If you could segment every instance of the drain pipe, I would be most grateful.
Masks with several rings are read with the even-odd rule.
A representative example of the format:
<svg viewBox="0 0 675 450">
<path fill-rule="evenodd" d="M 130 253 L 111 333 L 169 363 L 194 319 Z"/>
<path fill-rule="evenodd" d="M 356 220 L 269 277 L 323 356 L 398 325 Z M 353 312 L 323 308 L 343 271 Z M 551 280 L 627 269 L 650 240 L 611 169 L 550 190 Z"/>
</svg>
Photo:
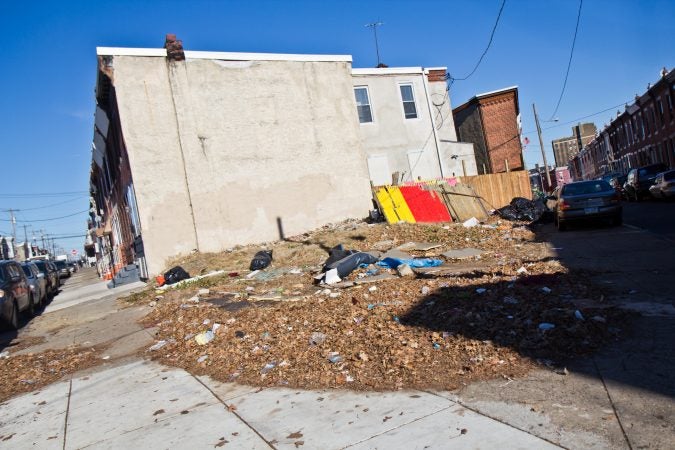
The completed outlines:
<svg viewBox="0 0 675 450">
<path fill-rule="evenodd" d="M 440 152 L 440 148 L 439 139 L 437 133 L 436 126 L 431 105 L 431 101 L 428 90 L 428 85 L 427 80 L 428 70 L 423 68 L 422 69 L 423 83 L 426 99 L 428 110 L 430 117 L 432 127 L 432 131 L 436 148 L 437 157 L 439 162 L 440 173 L 442 178 L 445 178 L 444 170 Z"/>
</svg>

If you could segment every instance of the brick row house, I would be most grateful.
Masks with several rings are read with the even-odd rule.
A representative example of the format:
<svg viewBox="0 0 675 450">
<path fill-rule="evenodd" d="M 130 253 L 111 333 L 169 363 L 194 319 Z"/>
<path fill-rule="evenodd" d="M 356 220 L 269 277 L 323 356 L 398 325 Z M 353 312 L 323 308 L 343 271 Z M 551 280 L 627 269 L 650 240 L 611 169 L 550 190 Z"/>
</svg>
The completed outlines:
<svg viewBox="0 0 675 450">
<path fill-rule="evenodd" d="M 619 111 L 609 124 L 570 161 L 570 171 L 574 179 L 593 179 L 612 172 L 620 172 L 625 173 L 632 168 L 655 163 L 663 163 L 671 168 L 675 167 L 675 70 L 668 71 L 664 68 L 658 81 L 649 87 L 645 93 L 635 97 L 635 103 L 626 106 L 623 112 Z"/>
<path fill-rule="evenodd" d="M 453 115 L 458 141 L 473 143 L 478 174 L 484 174 L 506 172 L 513 170 L 525 170 L 524 162 L 522 153 L 520 116 L 517 85 L 494 91 L 476 95 L 463 104 L 453 109 Z"/>
</svg>

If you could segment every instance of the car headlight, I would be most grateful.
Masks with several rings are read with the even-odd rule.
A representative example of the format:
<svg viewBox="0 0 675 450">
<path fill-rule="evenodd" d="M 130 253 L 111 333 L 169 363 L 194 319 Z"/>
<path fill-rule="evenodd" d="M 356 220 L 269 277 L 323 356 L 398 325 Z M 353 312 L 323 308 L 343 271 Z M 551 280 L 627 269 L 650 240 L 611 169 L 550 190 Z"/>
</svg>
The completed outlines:
<svg viewBox="0 0 675 450">
<path fill-rule="evenodd" d="M 0 298 L 3 298 L 5 295 L 5 291 L 1 289 L 0 290 Z"/>
<path fill-rule="evenodd" d="M 35 290 L 35 286 L 34 285 L 30 285 L 30 290 L 33 291 Z"/>
</svg>

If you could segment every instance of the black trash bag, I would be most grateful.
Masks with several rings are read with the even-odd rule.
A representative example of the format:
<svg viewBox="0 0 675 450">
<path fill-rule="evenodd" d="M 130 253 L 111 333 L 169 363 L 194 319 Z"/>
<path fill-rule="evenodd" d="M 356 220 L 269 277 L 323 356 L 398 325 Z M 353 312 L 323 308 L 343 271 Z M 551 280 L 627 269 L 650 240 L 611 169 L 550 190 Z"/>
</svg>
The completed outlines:
<svg viewBox="0 0 675 450">
<path fill-rule="evenodd" d="M 517 197 L 511 200 L 511 204 L 497 210 L 497 213 L 503 218 L 509 220 L 529 221 L 534 222 L 540 220 L 546 211 L 546 206 L 543 201 L 539 200 L 534 201 L 519 197 Z"/>
<path fill-rule="evenodd" d="M 186 279 L 189 279 L 190 277 L 189 273 L 179 266 L 175 266 L 168 271 L 164 274 L 165 284 L 170 285 Z"/>
<path fill-rule="evenodd" d="M 496 210 L 499 216 L 507 220 L 514 221 L 518 220 L 518 213 L 516 209 L 512 206 L 508 205 L 506 206 Z"/>
<path fill-rule="evenodd" d="M 250 264 L 250 270 L 253 271 L 257 270 L 261 270 L 267 267 L 271 264 L 272 260 L 272 250 L 264 250 L 256 253 Z"/>
<path fill-rule="evenodd" d="M 343 245 L 339 244 L 331 249 L 329 252 L 329 256 L 324 263 L 322 270 L 323 273 L 328 270 L 330 265 L 350 255 L 359 252 L 355 250 L 344 250 Z"/>
<path fill-rule="evenodd" d="M 337 269 L 338 277 L 343 278 L 347 276 L 362 264 L 370 265 L 376 263 L 379 259 L 368 253 L 362 252 L 355 252 L 339 260 L 327 265 L 326 270 Z"/>
</svg>

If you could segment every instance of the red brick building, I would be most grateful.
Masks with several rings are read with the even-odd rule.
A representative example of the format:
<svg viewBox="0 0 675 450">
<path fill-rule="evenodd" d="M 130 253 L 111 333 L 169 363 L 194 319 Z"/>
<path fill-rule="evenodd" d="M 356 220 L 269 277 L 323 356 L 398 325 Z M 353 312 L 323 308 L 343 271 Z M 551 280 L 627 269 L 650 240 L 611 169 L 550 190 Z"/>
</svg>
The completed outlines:
<svg viewBox="0 0 675 450">
<path fill-rule="evenodd" d="M 616 115 L 590 143 L 570 161 L 570 170 L 574 179 L 593 179 L 612 172 L 626 172 L 632 168 L 654 163 L 663 163 L 671 168 L 675 167 L 675 70 L 668 71 L 664 68 L 658 81 L 653 85 L 648 85 L 647 91 L 641 95 L 636 95 L 634 104 L 625 106 L 624 112 L 618 110 Z"/>
<path fill-rule="evenodd" d="M 523 170 L 524 166 L 520 136 L 520 117 L 518 99 L 518 90 L 516 86 L 474 96 L 470 100 L 454 109 L 453 114 L 458 140 L 464 142 L 470 142 L 474 144 L 477 168 L 479 174 L 504 172 L 512 170 Z"/>
</svg>

